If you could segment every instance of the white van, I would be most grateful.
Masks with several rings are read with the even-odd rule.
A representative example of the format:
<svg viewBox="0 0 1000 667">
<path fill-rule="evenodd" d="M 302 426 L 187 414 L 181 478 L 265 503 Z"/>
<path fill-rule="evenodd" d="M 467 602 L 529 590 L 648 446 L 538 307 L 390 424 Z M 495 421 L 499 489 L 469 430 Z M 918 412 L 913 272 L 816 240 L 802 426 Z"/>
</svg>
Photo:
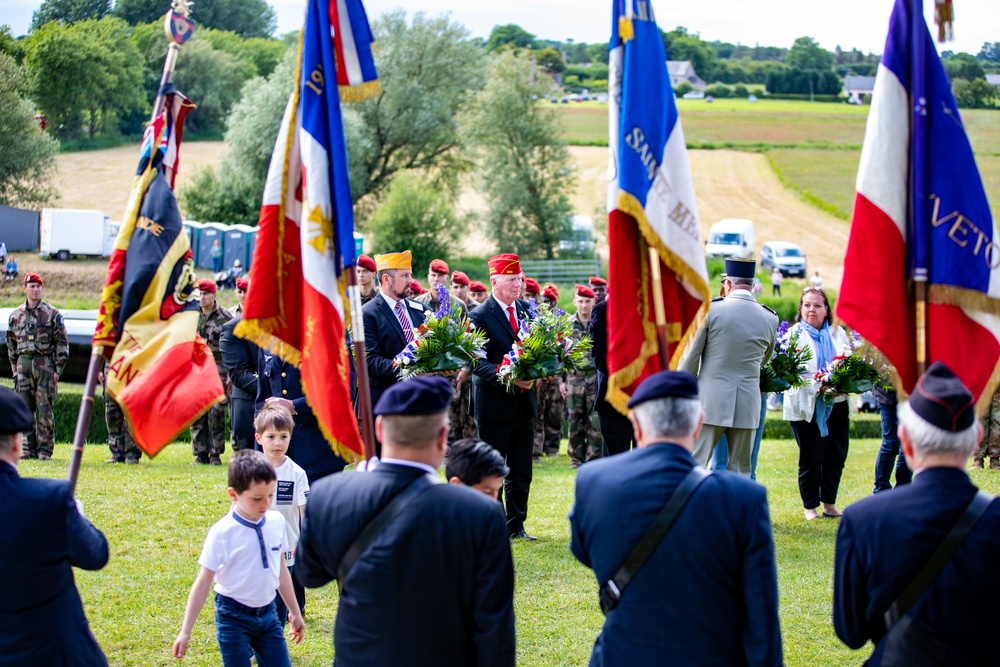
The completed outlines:
<svg viewBox="0 0 1000 667">
<path fill-rule="evenodd" d="M 706 243 L 706 257 L 710 259 L 730 257 L 753 258 L 755 250 L 754 230 L 752 221 L 745 219 L 724 219 L 711 226 Z"/>
</svg>

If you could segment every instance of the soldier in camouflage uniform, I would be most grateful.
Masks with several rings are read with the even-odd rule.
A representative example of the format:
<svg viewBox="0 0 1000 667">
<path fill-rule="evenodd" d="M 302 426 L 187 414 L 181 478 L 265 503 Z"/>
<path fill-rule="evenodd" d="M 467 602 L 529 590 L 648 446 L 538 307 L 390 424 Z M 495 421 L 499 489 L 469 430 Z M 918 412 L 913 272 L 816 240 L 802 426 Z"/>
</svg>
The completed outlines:
<svg viewBox="0 0 1000 667">
<path fill-rule="evenodd" d="M 106 385 L 109 362 L 105 361 L 100 378 L 104 392 L 105 413 L 108 433 L 108 443 L 111 455 L 105 463 L 116 463 L 139 464 L 141 457 L 141 451 L 136 445 L 122 410 L 118 403 L 107 394 Z"/>
<path fill-rule="evenodd" d="M 42 300 L 43 279 L 37 273 L 27 273 L 24 279 L 25 303 L 14 310 L 10 317 L 6 337 L 9 359 L 18 394 L 22 397 L 35 419 L 35 427 L 24 435 L 22 458 L 51 459 L 54 447 L 54 425 L 53 404 L 59 378 L 68 360 L 69 353 L 67 332 L 60 312 Z"/>
<path fill-rule="evenodd" d="M 210 280 L 199 280 L 198 285 L 201 295 L 198 333 L 206 341 L 214 356 L 223 386 L 227 386 L 228 374 L 222 360 L 219 344 L 223 327 L 232 317 L 231 313 L 216 302 L 216 284 Z M 221 464 L 220 456 L 225 450 L 225 409 L 223 402 L 212 407 L 209 412 L 191 424 L 192 448 L 196 463 L 217 465 Z"/>
<path fill-rule="evenodd" d="M 468 370 L 463 369 L 453 382 L 454 391 L 452 397 L 450 407 L 450 418 L 451 428 L 448 441 L 453 442 L 465 438 L 477 438 L 477 431 L 471 407 L 472 382 Z M 456 271 L 452 273 L 451 284 L 451 295 L 459 302 L 465 304 L 467 312 L 479 304 L 468 301 L 468 296 L 470 280 L 467 275 L 460 271 Z"/>
<path fill-rule="evenodd" d="M 538 406 L 535 420 L 533 458 L 538 459 L 544 454 L 548 456 L 554 456 L 558 455 L 562 433 L 567 388 L 564 377 L 560 376 L 536 382 L 538 394 Z M 550 288 L 543 291 L 541 298 L 541 302 L 555 308 L 558 298 L 557 293 Z"/>
<path fill-rule="evenodd" d="M 603 444 L 598 417 L 594 407 L 596 392 L 597 368 L 591 356 L 587 355 L 586 361 L 587 366 L 579 371 L 567 371 L 566 376 L 567 396 L 566 400 L 569 425 L 568 453 L 574 468 L 601 455 Z M 573 321 L 574 337 L 578 338 L 588 334 L 591 313 L 596 301 L 595 292 L 585 285 L 577 285 L 574 303 L 577 311 Z"/>
<path fill-rule="evenodd" d="M 1000 386 L 992 396 L 990 408 L 982 418 L 983 434 L 982 439 L 973 455 L 973 469 L 984 469 L 986 459 L 990 458 L 990 469 L 1000 469 Z"/>
</svg>

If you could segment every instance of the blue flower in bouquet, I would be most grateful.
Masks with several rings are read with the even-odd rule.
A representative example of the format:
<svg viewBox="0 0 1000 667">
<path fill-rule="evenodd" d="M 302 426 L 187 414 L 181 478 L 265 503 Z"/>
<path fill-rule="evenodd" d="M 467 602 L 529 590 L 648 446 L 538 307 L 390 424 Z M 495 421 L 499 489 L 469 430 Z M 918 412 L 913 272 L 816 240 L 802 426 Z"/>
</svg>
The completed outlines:
<svg viewBox="0 0 1000 667">
<path fill-rule="evenodd" d="M 560 317 L 565 316 L 567 312 L 563 309 L 556 307 L 554 308 L 553 309 L 553 313 Z"/>
<path fill-rule="evenodd" d="M 538 317 L 539 310 L 538 309 L 538 304 L 535 298 L 529 298 L 528 301 L 528 316 L 530 319 L 534 319 Z"/>
<path fill-rule="evenodd" d="M 418 342 L 416 339 L 407 344 L 399 354 L 394 357 L 392 364 L 394 368 L 399 368 L 407 365 L 413 362 L 416 358 L 416 351 L 419 346 Z"/>
<path fill-rule="evenodd" d="M 435 315 L 438 319 L 442 319 L 452 311 L 452 303 L 448 291 L 443 283 L 437 283 L 435 287 L 437 292 L 438 306 Z"/>
</svg>

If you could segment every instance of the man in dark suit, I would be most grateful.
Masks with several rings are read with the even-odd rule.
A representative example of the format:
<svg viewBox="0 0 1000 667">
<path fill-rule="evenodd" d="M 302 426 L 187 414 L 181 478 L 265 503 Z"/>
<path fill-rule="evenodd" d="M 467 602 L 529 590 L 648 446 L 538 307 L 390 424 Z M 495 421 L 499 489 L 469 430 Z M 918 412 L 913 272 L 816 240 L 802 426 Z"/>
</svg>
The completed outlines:
<svg viewBox="0 0 1000 667">
<path fill-rule="evenodd" d="M 695 489 L 668 532 L 622 593 L 618 605 L 609 611 L 589 662 L 592 667 L 655 665 L 669 659 L 670 665 L 706 667 L 739 665 L 774 666 L 782 664 L 775 554 L 765 489 L 751 480 L 730 474 L 712 474 Z M 585 565 L 593 569 L 600 584 L 611 580 L 685 477 L 697 465 L 691 453 L 704 416 L 699 400 L 697 381 L 687 372 L 663 371 L 646 378 L 628 403 L 639 448 L 626 453 L 586 463 L 578 470 L 575 503 L 570 515 L 572 552 Z"/>
<path fill-rule="evenodd" d="M 887 650 L 885 613 L 915 578 L 956 523 L 978 491 L 964 470 L 983 430 L 976 419 L 974 397 L 948 367 L 937 361 L 920 379 L 908 402 L 899 406 L 899 436 L 908 468 L 914 471 L 911 483 L 862 499 L 845 510 L 838 530 L 835 558 L 833 610 L 834 627 L 842 642 L 856 650 L 871 640 L 876 647 L 866 666 L 883 665 Z M 1000 502 L 990 503 L 948 562 L 903 616 L 910 625 L 907 643 L 919 645 L 920 658 L 891 664 L 997 665 L 996 647 L 983 636 L 983 618 L 988 618 L 1000 597 L 1000 581 L 990 575 L 1000 560 Z"/>
<path fill-rule="evenodd" d="M 271 352 L 258 348 L 257 365 L 258 370 L 255 412 L 260 410 L 267 399 L 276 398 L 294 414 L 295 426 L 287 455 L 306 472 L 310 485 L 323 477 L 343 470 L 347 462 L 335 454 L 319 428 L 319 424 L 302 390 L 300 370 Z"/>
<path fill-rule="evenodd" d="M 634 434 L 628 418 L 616 410 L 606 399 L 609 378 L 607 364 L 607 314 L 608 302 L 606 298 L 596 304 L 592 312 L 589 333 L 593 343 L 591 352 L 597 369 L 597 396 L 594 407 L 598 414 L 603 442 L 603 456 L 609 456 L 631 450 L 634 445 Z"/>
<path fill-rule="evenodd" d="M 537 392 L 533 391 L 534 381 L 516 381 L 515 392 L 509 392 L 497 379 L 497 369 L 517 339 L 517 330 L 528 317 L 528 303 L 516 299 L 521 289 L 523 276 L 517 255 L 501 254 L 489 259 L 489 266 L 492 294 L 486 301 L 471 312 L 469 318 L 473 325 L 485 331 L 488 338 L 486 358 L 477 360 L 473 368 L 473 393 L 474 415 L 480 439 L 494 447 L 505 457 L 510 473 L 505 480 L 503 492 L 509 533 L 512 538 L 535 540 L 525 529 L 532 472 L 532 455 L 534 431 L 534 419 L 537 409 Z"/>
<path fill-rule="evenodd" d="M 22 452 L 21 433 L 33 427 L 33 417 L 22 399 L 8 388 L 0 388 L 0 505 L 4 513 L 3 527 L 0 531 L 0 565 L 6 573 L 0 605 L 0 667 L 19 667 L 34 665 L 49 667 L 106 667 L 108 663 L 89 628 L 73 575 L 73 566 L 91 570 L 101 569 L 108 561 L 109 554 L 107 540 L 81 513 L 74 501 L 69 484 L 64 481 L 21 478 L 16 470 Z"/>
<path fill-rule="evenodd" d="M 296 573 L 308 587 L 318 587 L 338 578 L 341 598 L 334 631 L 335 666 L 405 665 L 412 667 L 512 667 L 515 663 L 514 582 L 511 552 L 502 509 L 492 498 L 469 487 L 440 483 L 436 473 L 447 448 L 450 383 L 442 377 L 418 377 L 387 388 L 376 407 L 376 431 L 383 444 L 383 460 L 367 472 L 348 472 L 326 478 L 312 488 L 298 547 Z M 360 534 L 398 494 L 414 492 L 350 565 L 344 557 Z"/>
<path fill-rule="evenodd" d="M 257 365 L 259 348 L 251 342 L 235 335 L 234 329 L 241 320 L 240 313 L 223 326 L 220 341 L 220 352 L 231 382 L 230 417 L 233 451 L 254 448 L 254 431 L 253 422 L 257 389 Z"/>
<path fill-rule="evenodd" d="M 374 258 L 378 270 L 376 275 L 379 293 L 363 307 L 363 320 L 367 363 L 372 407 L 376 405 L 383 391 L 398 381 L 396 370 L 392 364 L 393 360 L 414 338 L 414 332 L 423 322 L 428 311 L 427 306 L 406 297 L 406 289 L 412 279 L 411 254 L 408 250 L 403 252 L 378 255 Z"/>
</svg>

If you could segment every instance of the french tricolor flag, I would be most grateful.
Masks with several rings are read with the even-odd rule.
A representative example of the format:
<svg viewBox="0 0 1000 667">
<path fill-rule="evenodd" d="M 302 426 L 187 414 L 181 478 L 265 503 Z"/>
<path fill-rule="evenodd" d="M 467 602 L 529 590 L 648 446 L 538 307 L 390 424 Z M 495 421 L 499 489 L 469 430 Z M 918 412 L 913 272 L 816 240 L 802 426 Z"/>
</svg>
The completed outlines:
<svg viewBox="0 0 1000 667">
<path fill-rule="evenodd" d="M 984 408 L 989 402 L 1000 377 L 1000 239 L 957 105 L 921 11 L 921 0 L 896 0 L 883 57 L 878 69 L 857 178 L 857 193 L 841 291 L 837 304 L 837 315 L 880 349 L 897 368 L 903 391 L 910 392 L 916 383 L 918 339 L 914 282 L 927 281 L 926 340 L 927 364 L 942 360 L 960 376 Z"/>
</svg>

